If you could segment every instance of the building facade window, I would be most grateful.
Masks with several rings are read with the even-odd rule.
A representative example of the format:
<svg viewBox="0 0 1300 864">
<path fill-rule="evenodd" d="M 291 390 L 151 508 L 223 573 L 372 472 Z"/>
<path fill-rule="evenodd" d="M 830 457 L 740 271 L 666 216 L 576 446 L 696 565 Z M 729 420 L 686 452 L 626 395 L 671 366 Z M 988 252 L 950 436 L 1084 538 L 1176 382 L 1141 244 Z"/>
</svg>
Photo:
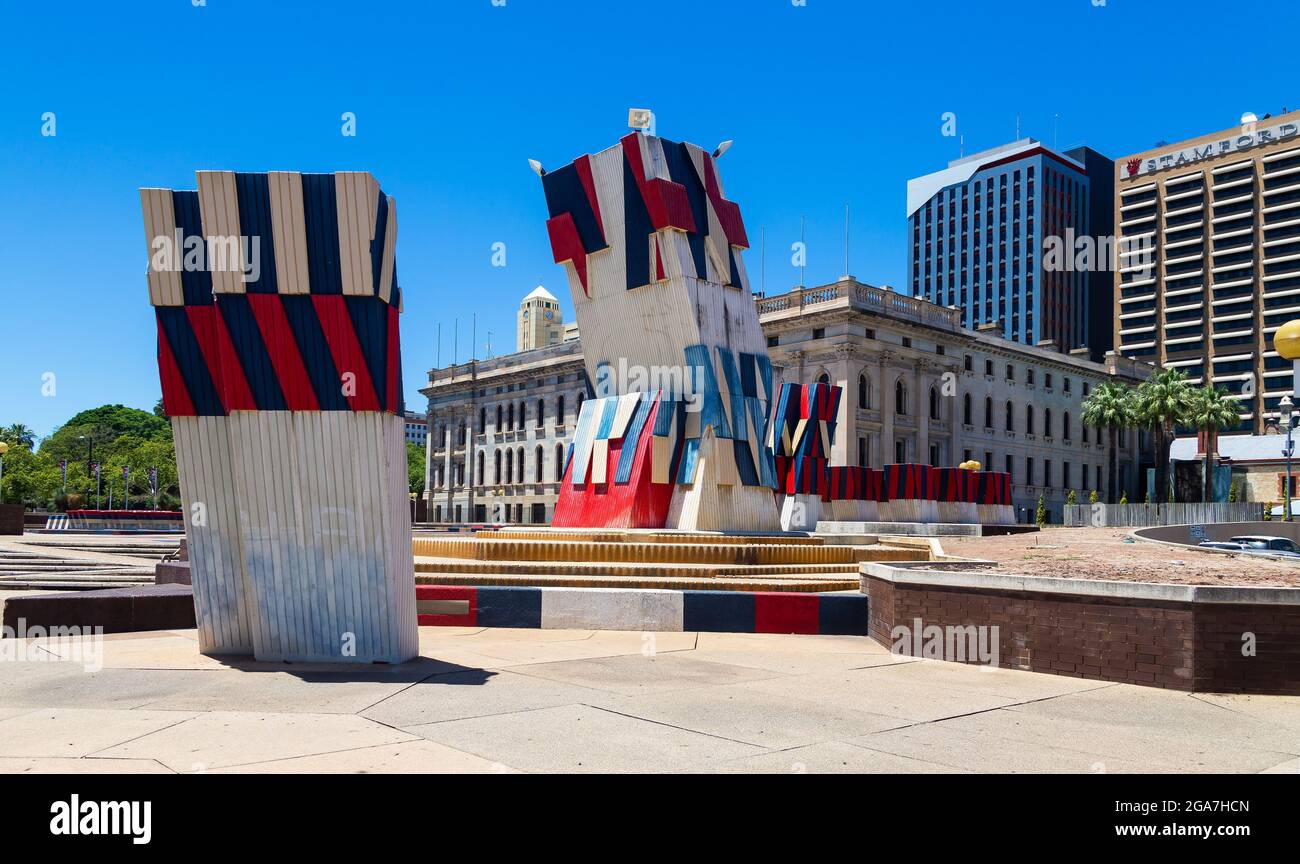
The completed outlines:
<svg viewBox="0 0 1300 864">
<path fill-rule="evenodd" d="M 906 388 L 901 378 L 895 382 L 895 414 L 901 416 L 905 416 L 907 412 Z"/>
</svg>

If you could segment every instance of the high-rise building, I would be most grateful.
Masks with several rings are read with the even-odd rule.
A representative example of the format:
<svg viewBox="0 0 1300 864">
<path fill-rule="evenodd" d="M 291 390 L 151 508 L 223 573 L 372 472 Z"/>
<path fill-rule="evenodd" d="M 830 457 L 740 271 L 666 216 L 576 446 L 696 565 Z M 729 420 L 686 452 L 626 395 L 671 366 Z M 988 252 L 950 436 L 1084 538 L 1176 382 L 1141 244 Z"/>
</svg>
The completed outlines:
<svg viewBox="0 0 1300 864">
<path fill-rule="evenodd" d="M 1101 303 L 1104 317 L 1111 306 L 1107 279 L 1075 264 L 1076 242 L 1110 236 L 1109 170 L 1104 183 L 1092 184 L 1090 174 L 1111 161 L 1085 146 L 1061 153 L 1028 138 L 950 162 L 946 169 L 908 181 L 907 204 L 909 227 L 908 281 L 911 295 L 960 310 L 962 326 L 998 333 L 1006 339 L 1068 352 L 1084 349 L 1097 360 L 1111 347 L 1109 327 L 1098 328 L 1091 307 Z M 1051 238 L 1067 253 L 1054 257 L 1044 253 Z"/>
<path fill-rule="evenodd" d="M 564 340 L 564 325 L 559 303 L 556 297 L 539 285 L 521 301 L 517 316 L 517 330 L 516 351 L 524 351 L 559 343 Z"/>
<path fill-rule="evenodd" d="M 1300 314 L 1300 111 L 1274 117 L 1246 115 L 1240 126 L 1125 157 L 1115 162 L 1115 217 L 1120 266 L 1114 276 L 1113 326 L 1118 350 L 1125 356 L 1186 371 L 1194 383 L 1211 383 L 1228 388 L 1242 403 L 1242 432 L 1262 432 L 1276 420 L 1280 398 L 1291 391 L 1292 363 L 1272 351 L 1271 339 L 1276 328 Z"/>
</svg>

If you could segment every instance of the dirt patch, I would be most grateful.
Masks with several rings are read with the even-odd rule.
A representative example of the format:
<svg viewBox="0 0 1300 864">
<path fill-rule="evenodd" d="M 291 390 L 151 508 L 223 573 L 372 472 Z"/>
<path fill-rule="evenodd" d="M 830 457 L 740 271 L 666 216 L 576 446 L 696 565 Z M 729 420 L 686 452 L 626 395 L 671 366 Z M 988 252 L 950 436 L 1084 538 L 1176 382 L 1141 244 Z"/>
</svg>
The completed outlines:
<svg viewBox="0 0 1300 864">
<path fill-rule="evenodd" d="M 990 559 L 999 563 L 993 572 L 1042 577 L 1095 579 L 1142 582 L 1270 587 L 1300 587 L 1300 562 L 1288 563 L 1247 555 L 1231 555 L 1129 539 L 1129 529 L 1049 527 L 1038 533 L 970 538 L 943 538 L 940 543 L 947 554 L 965 557 Z"/>
</svg>

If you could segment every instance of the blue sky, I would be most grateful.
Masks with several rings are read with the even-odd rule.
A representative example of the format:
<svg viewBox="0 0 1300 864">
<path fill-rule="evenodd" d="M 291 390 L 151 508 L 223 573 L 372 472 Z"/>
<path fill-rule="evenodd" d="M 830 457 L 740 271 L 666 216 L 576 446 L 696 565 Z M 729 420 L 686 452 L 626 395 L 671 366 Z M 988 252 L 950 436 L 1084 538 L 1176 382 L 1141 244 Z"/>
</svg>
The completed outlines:
<svg viewBox="0 0 1300 864">
<path fill-rule="evenodd" d="M 1061 148 L 1085 143 L 1112 157 L 1232 126 L 1246 109 L 1262 114 L 1300 106 L 1293 54 L 1297 15 L 1291 2 L 1200 3 L 1069 0 L 883 3 L 842 0 L 656 0 L 651 4 L 600 0 L 443 0 L 415 3 L 280 2 L 236 0 L 56 4 L 8 2 L 1 9 L 0 87 L 0 424 L 23 421 L 43 435 L 83 408 L 113 401 L 149 409 L 159 394 L 138 186 L 194 188 L 194 170 L 371 170 L 400 206 L 399 272 L 406 294 L 403 341 L 408 406 L 424 408 L 418 389 L 438 359 L 437 330 L 442 323 L 442 364 L 452 360 L 453 320 L 460 318 L 459 357 L 470 354 L 470 317 L 477 312 L 479 357 L 491 329 L 496 354 L 513 349 L 516 301 L 540 281 L 570 306 L 562 268 L 551 262 L 540 183 L 525 164 L 531 156 L 553 167 L 616 142 L 632 105 L 655 109 L 659 135 L 709 146 L 729 137 L 737 142 L 720 164 L 729 197 L 740 204 L 753 245 L 746 260 L 757 289 L 759 228 L 767 229 L 766 289 L 772 295 L 798 282 L 789 251 L 807 217 L 808 284 L 830 282 L 843 272 L 843 207 L 852 207 L 851 272 L 865 282 L 898 285 L 904 280 L 905 180 L 940 168 L 958 155 L 958 139 L 941 135 L 944 112 L 954 112 L 967 153 L 1010 141 L 1016 129 L 1052 144 L 1057 113 Z M 339 134 L 344 111 L 357 114 L 357 137 Z M 41 137 L 43 113 L 55 112 L 57 136 Z M 491 266 L 495 242 L 506 243 L 507 267 Z M 56 395 L 42 396 L 42 375 L 55 373 Z"/>
</svg>

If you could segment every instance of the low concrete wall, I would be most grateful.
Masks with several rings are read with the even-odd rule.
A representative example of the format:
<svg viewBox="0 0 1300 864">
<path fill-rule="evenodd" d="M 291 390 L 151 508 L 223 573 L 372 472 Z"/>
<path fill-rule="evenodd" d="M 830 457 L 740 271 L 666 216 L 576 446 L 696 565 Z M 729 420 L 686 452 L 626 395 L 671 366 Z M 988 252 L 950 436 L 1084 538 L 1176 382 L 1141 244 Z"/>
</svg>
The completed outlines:
<svg viewBox="0 0 1300 864">
<path fill-rule="evenodd" d="M 1223 541 L 1239 535 L 1266 535 L 1284 537 L 1300 543 L 1300 522 L 1284 522 L 1279 520 L 1191 525 L 1186 524 L 1141 528 L 1132 533 L 1139 538 L 1161 542 L 1196 545 L 1201 540 Z M 1201 533 L 1194 535 L 1193 529 Z"/>
<path fill-rule="evenodd" d="M 1259 502 L 1159 504 L 1108 504 L 1107 503 L 1064 505 L 1063 520 L 1066 527 L 1140 527 L 1182 524 L 1202 524 L 1245 521 L 1262 519 L 1264 505 Z"/>
<path fill-rule="evenodd" d="M 40 594 L 9 598 L 3 607 L 3 625 L 16 631 L 39 626 L 46 628 L 61 626 L 89 628 L 102 627 L 104 633 L 115 633 L 195 628 L 195 616 L 192 591 L 188 586 L 166 585 Z"/>
<path fill-rule="evenodd" d="M 918 623 L 924 628 L 996 628 L 996 664 L 1001 667 L 1191 691 L 1300 695 L 1300 589 L 1172 585 L 1034 577 L 966 572 L 938 572 L 866 562 L 861 565 L 862 590 L 868 597 L 870 637 L 906 655 L 915 653 L 908 638 L 895 643 L 895 634 L 913 631 Z"/>
</svg>

